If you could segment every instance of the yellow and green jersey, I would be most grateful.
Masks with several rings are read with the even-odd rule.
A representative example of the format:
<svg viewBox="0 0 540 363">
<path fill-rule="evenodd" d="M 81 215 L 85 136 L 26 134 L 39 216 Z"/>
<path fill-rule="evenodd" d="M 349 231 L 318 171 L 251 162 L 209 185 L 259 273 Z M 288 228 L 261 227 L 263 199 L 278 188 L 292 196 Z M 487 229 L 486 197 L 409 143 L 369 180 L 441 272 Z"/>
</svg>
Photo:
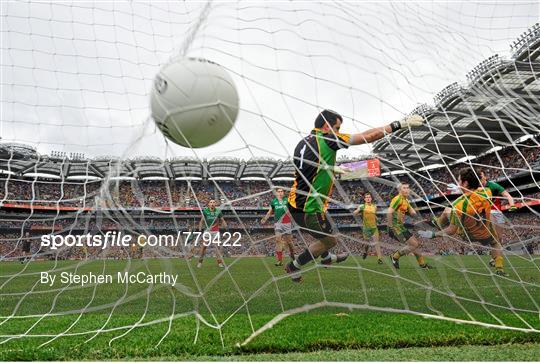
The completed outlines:
<svg viewBox="0 0 540 363">
<path fill-rule="evenodd" d="M 274 213 L 274 221 L 277 223 L 286 223 L 284 224 L 291 223 L 291 221 L 289 215 L 287 212 L 288 211 L 287 204 L 288 206 L 288 202 L 286 199 L 282 199 L 280 202 L 278 198 L 275 198 L 271 201 L 270 206 Z"/>
<path fill-rule="evenodd" d="M 216 208 L 213 211 L 209 209 L 211 208 L 206 207 L 202 212 L 205 224 L 207 230 L 214 232 L 220 231 L 219 230 L 219 220 L 222 216 L 222 211 Z"/>
<path fill-rule="evenodd" d="M 295 167 L 295 179 L 288 198 L 289 205 L 306 213 L 320 213 L 326 211 L 333 186 L 333 171 L 336 159 L 336 152 L 341 149 L 349 147 L 350 135 L 346 134 L 324 133 L 320 129 L 314 128 L 311 133 L 299 142 L 295 149 L 293 159 Z"/>
<path fill-rule="evenodd" d="M 400 227 L 404 226 L 405 218 L 406 215 L 412 208 L 407 198 L 399 194 L 391 200 L 390 207 L 396 212 L 393 215 L 393 227 Z"/>
<path fill-rule="evenodd" d="M 476 191 L 467 193 L 463 195 L 453 202 L 450 223 L 458 227 L 461 234 L 472 241 L 483 241 L 492 239 L 496 236 L 491 224 L 490 218 L 491 210 L 491 189 L 479 188 Z"/>
<path fill-rule="evenodd" d="M 359 209 L 362 213 L 362 218 L 363 228 L 377 228 L 377 217 L 376 215 L 377 207 L 375 204 L 371 203 L 368 203 L 364 204 L 360 204 Z"/>
</svg>

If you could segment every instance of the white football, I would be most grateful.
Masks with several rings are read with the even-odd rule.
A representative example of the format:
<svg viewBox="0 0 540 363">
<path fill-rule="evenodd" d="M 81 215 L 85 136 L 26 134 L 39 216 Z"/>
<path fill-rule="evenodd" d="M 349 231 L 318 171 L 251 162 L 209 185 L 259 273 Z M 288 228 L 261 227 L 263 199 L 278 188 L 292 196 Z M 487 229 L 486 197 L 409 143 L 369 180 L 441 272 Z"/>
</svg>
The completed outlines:
<svg viewBox="0 0 540 363">
<path fill-rule="evenodd" d="M 231 130 L 237 118 L 239 106 L 239 100 L 237 91 L 232 79 L 226 70 L 218 64 L 204 59 L 194 58 L 184 58 L 168 64 L 162 68 L 155 78 L 154 85 L 151 95 L 151 107 L 152 117 L 163 134 L 172 141 L 184 147 L 197 148 L 206 147 L 219 141 Z"/>
</svg>

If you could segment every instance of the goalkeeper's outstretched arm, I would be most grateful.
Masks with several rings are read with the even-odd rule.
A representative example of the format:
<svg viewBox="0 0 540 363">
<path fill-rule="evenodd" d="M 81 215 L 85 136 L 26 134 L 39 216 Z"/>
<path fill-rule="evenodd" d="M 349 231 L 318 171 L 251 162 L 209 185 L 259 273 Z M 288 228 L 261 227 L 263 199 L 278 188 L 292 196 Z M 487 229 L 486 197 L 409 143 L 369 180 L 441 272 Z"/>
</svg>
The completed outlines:
<svg viewBox="0 0 540 363">
<path fill-rule="evenodd" d="M 361 133 L 351 134 L 350 145 L 357 145 L 369 143 L 376 141 L 382 138 L 386 135 L 404 128 L 415 127 L 419 127 L 424 125 L 424 119 L 419 115 L 415 114 L 408 117 L 403 120 L 393 122 L 383 127 L 374 128 Z"/>
</svg>

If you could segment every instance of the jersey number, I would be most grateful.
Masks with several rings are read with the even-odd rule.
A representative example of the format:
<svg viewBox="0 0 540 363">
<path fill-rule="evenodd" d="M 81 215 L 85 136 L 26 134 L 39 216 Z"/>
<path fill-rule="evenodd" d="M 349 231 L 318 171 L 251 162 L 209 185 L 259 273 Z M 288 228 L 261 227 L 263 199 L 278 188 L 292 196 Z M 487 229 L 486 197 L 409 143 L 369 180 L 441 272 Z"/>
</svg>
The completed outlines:
<svg viewBox="0 0 540 363">
<path fill-rule="evenodd" d="M 306 148 L 307 145 L 305 143 L 303 147 L 300 151 L 301 158 L 300 162 L 299 169 L 302 169 L 303 165 L 304 157 L 304 155 Z"/>
</svg>

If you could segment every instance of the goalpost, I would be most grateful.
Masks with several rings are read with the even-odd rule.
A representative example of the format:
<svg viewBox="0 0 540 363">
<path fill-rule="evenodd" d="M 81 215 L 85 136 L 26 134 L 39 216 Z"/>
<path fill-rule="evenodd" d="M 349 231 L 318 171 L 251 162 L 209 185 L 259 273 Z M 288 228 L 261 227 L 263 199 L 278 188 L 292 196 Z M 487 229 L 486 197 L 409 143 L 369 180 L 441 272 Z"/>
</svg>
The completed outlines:
<svg viewBox="0 0 540 363">
<path fill-rule="evenodd" d="M 167 337 L 175 320 L 196 317 L 195 344 L 202 324 L 218 330 L 224 346 L 223 329 L 238 315 L 245 314 L 246 335 L 236 344 L 246 345 L 291 315 L 323 308 L 401 313 L 499 329 L 539 333 L 540 285 L 534 274 L 540 272 L 537 258 L 521 249 L 538 243 L 540 214 L 534 204 L 539 200 L 540 140 L 540 30 L 537 20 L 538 2 L 515 2 L 511 14 L 504 4 L 468 3 L 231 2 L 183 3 L 3 3 L 1 16 L 2 56 L 0 137 L 0 207 L 23 206 L 28 214 L 0 221 L 3 265 L 25 255 L 30 261 L 15 274 L 0 273 L 0 297 L 11 298 L 9 308 L 0 315 L 0 327 L 24 318 L 31 322 L 23 331 L 0 333 L 0 345 L 19 338 L 46 337 L 40 348 L 64 336 L 85 336 L 89 341 L 104 333 L 117 333 L 109 344 L 143 326 L 169 324 L 158 345 Z M 291 282 L 265 258 L 257 262 L 259 286 L 253 290 L 239 268 L 248 257 L 273 251 L 273 235 L 254 222 L 263 216 L 277 186 L 290 190 L 291 178 L 271 178 L 229 185 L 219 178 L 231 163 L 240 165 L 238 175 L 250 164 L 258 175 L 269 171 L 262 156 L 287 164 L 298 141 L 310 131 L 317 112 L 330 107 L 344 116 L 342 131 L 355 133 L 416 113 L 428 119 L 420 131 L 403 130 L 372 144 L 343 152 L 351 160 L 370 153 L 380 159 L 382 175 L 357 181 L 336 179 L 329 211 L 340 241 L 338 249 L 356 255 L 365 244 L 352 213 L 364 192 L 371 192 L 381 211 L 387 207 L 400 182 L 409 182 L 414 192 L 411 198 L 426 219 L 441 213 L 457 196 L 447 189 L 457 182 L 456 172 L 461 164 L 485 169 L 490 178 L 505 182 L 523 213 L 508 217 L 503 239 L 509 278 L 494 277 L 482 249 L 462 236 L 422 242 L 437 268 L 430 275 L 412 269 L 404 273 L 387 268 L 366 267 L 360 258 L 325 269 L 318 263 L 307 265 L 303 272 L 310 281 L 304 299 L 287 300 Z M 195 229 L 210 199 L 220 200 L 230 229 L 243 233 L 243 247 L 225 251 L 233 256 L 225 268 L 208 280 L 199 276 L 193 264 L 182 265 L 186 280 L 169 288 L 171 314 L 155 317 L 149 302 L 156 286 L 133 293 L 124 285 L 115 300 L 101 303 L 97 284 L 79 308 L 56 307 L 56 302 L 79 288 L 68 285 L 50 290 L 52 303 L 45 310 L 21 311 L 28 300 L 42 293 L 44 288 L 34 281 L 18 291 L 15 282 L 34 274 L 40 258 L 52 258 L 51 273 L 65 269 L 61 259 L 81 259 L 69 269 L 83 271 L 92 259 L 102 259 L 104 271 L 110 258 L 125 261 L 124 270 L 129 272 L 135 256 L 144 257 L 141 268 L 150 271 L 158 264 L 160 271 L 173 273 L 189 250 L 183 242 L 178 247 L 89 249 L 81 253 L 64 247 L 54 251 L 38 248 L 38 234 L 104 234 L 111 229 L 132 235 L 149 235 L 159 228 L 181 231 Z M 220 63 L 234 79 L 240 95 L 239 120 L 225 140 L 208 149 L 186 149 L 166 141 L 149 116 L 149 95 L 155 75 L 161 66 L 178 56 L 200 57 Z M 117 310 L 143 295 L 147 302 L 137 321 L 121 326 L 111 324 Z M 56 316 L 73 316 L 72 323 L 50 334 L 34 332 L 41 322 Z M 108 319 L 89 330 L 76 325 L 92 312 L 104 312 Z M 271 317 L 263 322 L 255 318 L 264 297 L 275 299 Z M 385 237 L 381 243 L 386 254 L 396 249 L 396 243 Z M 303 234 L 296 235 L 297 248 L 304 249 L 311 240 Z M 84 154 L 83 158 L 53 157 L 55 151 Z M 222 309 L 218 298 L 227 295 L 233 309 Z M 463 286 L 450 285 L 448 277 L 460 276 Z M 343 284 L 341 291 L 330 283 L 329 274 Z M 411 294 L 423 295 L 423 305 L 416 304 Z M 173 160 L 182 165 L 182 171 L 170 169 Z M 389 286 L 374 286 L 374 279 L 386 281 Z M 244 211 L 248 207 L 256 210 L 257 219 Z M 442 251 L 455 256 L 452 260 L 436 254 Z M 25 240 L 35 247 L 21 252 Z M 188 178 L 199 171 L 204 181 Z M 381 297 L 381 291 L 392 296 L 391 302 Z"/>
</svg>

